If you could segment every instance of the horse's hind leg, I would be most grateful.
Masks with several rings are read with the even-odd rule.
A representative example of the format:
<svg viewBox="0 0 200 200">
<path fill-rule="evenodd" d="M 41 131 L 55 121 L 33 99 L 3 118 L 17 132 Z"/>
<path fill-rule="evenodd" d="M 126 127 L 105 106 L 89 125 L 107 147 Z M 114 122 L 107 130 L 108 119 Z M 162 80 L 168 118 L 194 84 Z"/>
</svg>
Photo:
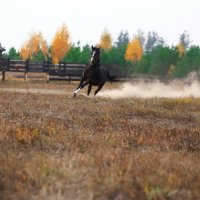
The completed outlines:
<svg viewBox="0 0 200 200">
<path fill-rule="evenodd" d="M 87 95 L 89 96 L 90 92 L 91 92 L 92 86 L 93 85 L 89 84 L 88 89 Z"/>
<path fill-rule="evenodd" d="M 103 86 L 104 86 L 105 82 L 101 85 L 99 86 L 98 87 L 96 91 L 95 90 L 94 96 L 100 91 Z"/>
</svg>

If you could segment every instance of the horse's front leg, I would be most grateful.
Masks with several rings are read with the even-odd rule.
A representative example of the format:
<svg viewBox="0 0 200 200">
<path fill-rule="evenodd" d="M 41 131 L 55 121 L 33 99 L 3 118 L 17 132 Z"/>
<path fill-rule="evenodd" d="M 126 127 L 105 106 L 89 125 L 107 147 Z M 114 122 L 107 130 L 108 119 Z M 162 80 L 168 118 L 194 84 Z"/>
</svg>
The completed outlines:
<svg viewBox="0 0 200 200">
<path fill-rule="evenodd" d="M 75 97 L 79 91 L 80 91 L 81 87 L 83 84 L 85 80 L 85 79 L 86 78 L 82 77 L 80 82 L 76 90 L 74 91 L 73 96 Z"/>
<path fill-rule="evenodd" d="M 76 91 L 74 92 L 74 98 L 81 89 L 84 88 L 84 86 L 85 86 L 90 83 L 90 79 L 84 82 L 84 79 L 82 83 L 79 84 L 79 86 Z M 84 82 L 84 83 L 83 82 Z"/>
</svg>

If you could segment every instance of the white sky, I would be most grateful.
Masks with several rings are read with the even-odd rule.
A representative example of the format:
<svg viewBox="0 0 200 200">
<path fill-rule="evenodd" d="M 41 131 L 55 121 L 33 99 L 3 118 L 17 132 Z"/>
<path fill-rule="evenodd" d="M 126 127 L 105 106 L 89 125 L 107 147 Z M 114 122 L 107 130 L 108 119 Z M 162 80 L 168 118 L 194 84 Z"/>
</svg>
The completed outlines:
<svg viewBox="0 0 200 200">
<path fill-rule="evenodd" d="M 19 49 L 33 31 L 41 31 L 44 37 L 47 41 L 50 44 L 57 30 L 65 23 L 69 30 L 72 42 L 76 42 L 80 40 L 82 46 L 88 43 L 91 45 L 99 42 L 102 31 L 106 28 L 112 36 L 114 41 L 116 41 L 118 35 L 121 30 L 128 30 L 130 37 L 137 33 L 137 29 L 141 29 L 146 35 L 148 31 L 155 30 L 159 35 L 164 38 L 169 45 L 177 44 L 179 36 L 186 29 L 191 36 L 192 43 L 200 46 L 200 0 L 0 0 L 0 41 L 7 50 L 13 46 L 17 49 Z"/>
</svg>

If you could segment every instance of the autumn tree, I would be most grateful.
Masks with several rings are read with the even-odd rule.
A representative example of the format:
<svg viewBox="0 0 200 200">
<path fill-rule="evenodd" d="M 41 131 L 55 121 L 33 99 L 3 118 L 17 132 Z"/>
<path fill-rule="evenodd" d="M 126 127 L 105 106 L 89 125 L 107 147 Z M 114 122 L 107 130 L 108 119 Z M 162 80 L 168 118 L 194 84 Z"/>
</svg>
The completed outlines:
<svg viewBox="0 0 200 200">
<path fill-rule="evenodd" d="M 40 49 L 46 60 L 49 55 L 49 48 L 46 41 L 40 33 Z"/>
<path fill-rule="evenodd" d="M 39 33 L 34 32 L 36 33 L 32 33 L 29 39 L 25 42 L 20 51 L 20 56 L 25 60 L 29 58 L 34 59 L 37 54 L 40 50 L 46 58 L 47 54 L 48 54 L 48 48 L 47 44 L 42 35 L 40 31 Z"/>
<path fill-rule="evenodd" d="M 29 58 L 30 56 L 30 54 L 29 49 L 27 44 L 26 43 L 21 47 L 20 51 L 20 55 L 23 60 L 25 60 Z"/>
<path fill-rule="evenodd" d="M 100 43 L 101 49 L 104 49 L 102 50 L 107 51 L 111 49 L 112 47 L 112 41 L 111 34 L 105 29 L 102 34 L 100 39 Z"/>
<path fill-rule="evenodd" d="M 70 49 L 71 45 L 70 40 L 70 34 L 69 34 L 67 26 L 64 23 L 63 25 L 56 33 L 53 40 L 51 47 L 51 55 L 53 63 L 55 63 L 55 64 L 62 60 L 62 59 Z"/>
<path fill-rule="evenodd" d="M 177 44 L 177 49 L 179 54 L 179 58 L 183 57 L 185 55 L 186 49 L 183 43 L 181 42 L 179 42 L 178 46 Z"/>
<path fill-rule="evenodd" d="M 133 62 L 131 63 L 135 63 L 139 61 L 140 61 L 141 58 L 143 54 L 143 50 L 142 43 L 140 39 L 140 38 L 135 36 L 128 44 L 125 55 L 125 59 L 128 61 Z"/>
</svg>

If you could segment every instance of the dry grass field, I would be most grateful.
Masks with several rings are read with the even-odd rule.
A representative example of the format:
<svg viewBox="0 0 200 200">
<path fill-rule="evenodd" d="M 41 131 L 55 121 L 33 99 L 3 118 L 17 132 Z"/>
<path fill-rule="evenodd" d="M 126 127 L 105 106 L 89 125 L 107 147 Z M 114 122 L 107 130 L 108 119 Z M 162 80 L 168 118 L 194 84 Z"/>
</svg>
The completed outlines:
<svg viewBox="0 0 200 200">
<path fill-rule="evenodd" d="M 94 97 L 89 98 L 83 95 L 79 94 L 77 98 L 72 98 L 71 94 L 77 84 L 35 82 L 8 81 L 0 84 L 0 200 L 128 200 L 132 199 L 139 200 L 192 200 L 200 199 L 200 98 L 182 98 L 178 99 L 162 98 L 143 99 L 137 98 L 115 99 Z M 119 87 L 117 84 L 106 84 L 104 90 Z M 21 88 L 21 92 L 16 90 Z"/>
</svg>

